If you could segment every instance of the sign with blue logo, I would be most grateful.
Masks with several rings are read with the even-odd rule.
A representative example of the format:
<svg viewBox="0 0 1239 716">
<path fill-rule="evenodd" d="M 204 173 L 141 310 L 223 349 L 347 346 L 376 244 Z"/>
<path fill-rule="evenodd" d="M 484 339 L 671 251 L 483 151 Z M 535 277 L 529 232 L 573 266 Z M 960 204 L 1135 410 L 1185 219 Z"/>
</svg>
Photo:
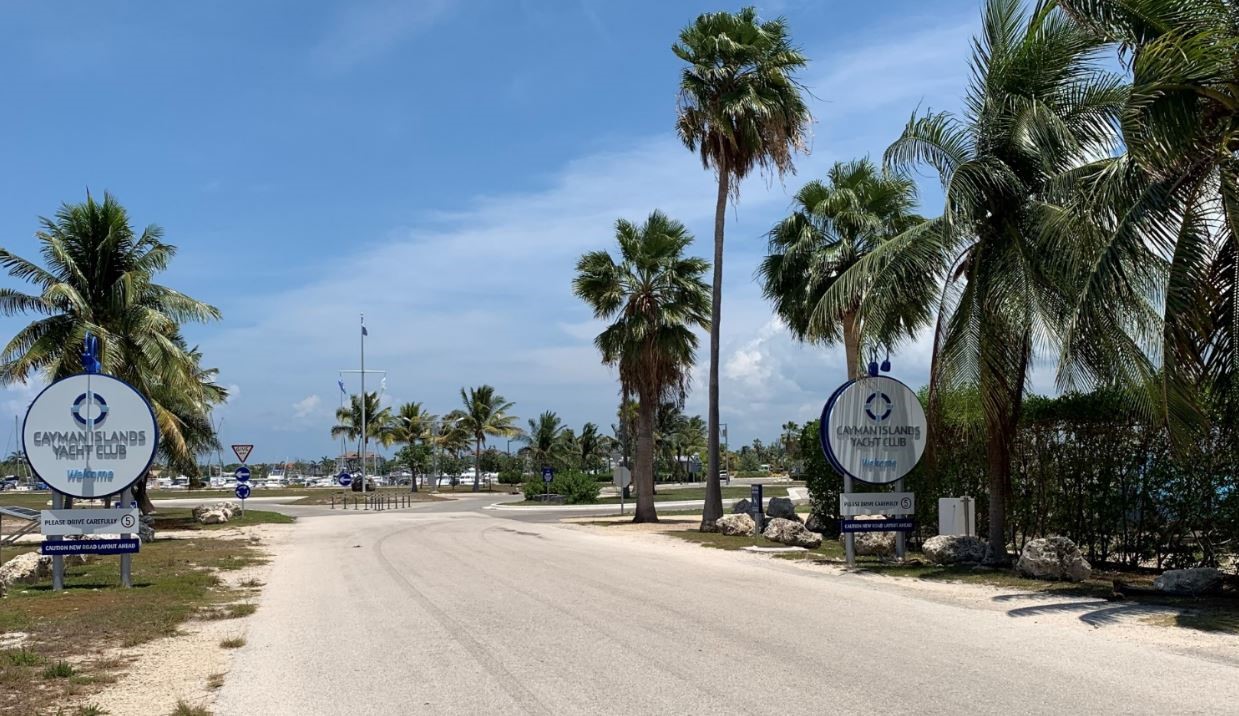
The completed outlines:
<svg viewBox="0 0 1239 716">
<path fill-rule="evenodd" d="M 548 483 L 553 481 L 554 475 L 554 469 L 548 466 L 544 466 L 542 469 L 542 477 L 544 482 Z"/>
<path fill-rule="evenodd" d="M 247 499 L 251 493 L 251 487 L 246 484 L 238 484 L 235 489 L 235 493 L 238 498 L 242 500 Z"/>
<path fill-rule="evenodd" d="M 898 380 L 885 376 L 868 376 L 845 383 L 833 394 L 823 409 L 820 425 L 820 441 L 823 452 L 833 467 L 842 474 L 870 484 L 889 484 L 906 476 L 921 459 L 927 440 L 927 421 L 917 394 Z"/>
<path fill-rule="evenodd" d="M 351 474 L 347 472 L 342 472 L 337 476 L 337 480 L 341 486 L 346 487 L 350 486 L 353 480 Z"/>
<path fill-rule="evenodd" d="M 249 468 L 243 465 L 235 469 L 234 476 L 237 482 L 241 483 L 248 482 L 251 478 L 251 472 Z"/>
<path fill-rule="evenodd" d="M 46 387 L 29 406 L 22 429 L 22 446 L 36 477 L 55 491 L 77 498 L 97 499 L 119 493 L 147 474 L 158 448 L 158 428 L 150 405 L 144 396 L 124 381 L 103 374 L 81 374 L 59 380 Z"/>
<path fill-rule="evenodd" d="M 128 539 L 90 540 L 46 541 L 40 545 L 40 553 L 44 555 L 59 556 L 75 554 L 109 555 L 138 553 L 140 549 L 140 540 L 135 538 Z"/>
</svg>

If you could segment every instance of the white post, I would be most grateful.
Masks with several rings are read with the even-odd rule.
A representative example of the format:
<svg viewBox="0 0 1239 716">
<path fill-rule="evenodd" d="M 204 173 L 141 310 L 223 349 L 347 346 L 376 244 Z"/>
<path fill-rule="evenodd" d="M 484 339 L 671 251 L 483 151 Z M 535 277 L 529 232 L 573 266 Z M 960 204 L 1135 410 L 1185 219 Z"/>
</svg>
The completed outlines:
<svg viewBox="0 0 1239 716">
<path fill-rule="evenodd" d="M 361 467 L 361 491 L 366 494 L 366 449 L 368 445 L 366 405 L 367 399 L 365 383 L 364 342 L 365 337 L 364 314 L 361 314 L 360 358 L 361 366 L 361 416 L 362 420 L 361 433 L 360 463 Z"/>
</svg>

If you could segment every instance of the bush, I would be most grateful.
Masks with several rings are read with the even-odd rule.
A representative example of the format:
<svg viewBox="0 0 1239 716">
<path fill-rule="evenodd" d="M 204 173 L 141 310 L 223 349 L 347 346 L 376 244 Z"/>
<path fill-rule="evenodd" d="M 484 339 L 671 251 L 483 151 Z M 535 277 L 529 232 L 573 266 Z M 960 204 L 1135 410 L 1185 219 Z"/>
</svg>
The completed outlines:
<svg viewBox="0 0 1239 716">
<path fill-rule="evenodd" d="M 551 486 L 552 491 L 564 496 L 567 504 L 593 504 L 598 502 L 600 487 L 599 483 L 593 476 L 577 471 L 566 471 L 556 474 Z"/>
<path fill-rule="evenodd" d="M 538 495 L 542 495 L 547 489 L 540 476 L 533 476 L 525 478 L 520 485 L 526 501 L 533 501 Z"/>
<path fill-rule="evenodd" d="M 518 466 L 510 466 L 505 468 L 498 473 L 498 480 L 500 484 L 514 485 L 523 483 L 523 470 Z"/>
</svg>

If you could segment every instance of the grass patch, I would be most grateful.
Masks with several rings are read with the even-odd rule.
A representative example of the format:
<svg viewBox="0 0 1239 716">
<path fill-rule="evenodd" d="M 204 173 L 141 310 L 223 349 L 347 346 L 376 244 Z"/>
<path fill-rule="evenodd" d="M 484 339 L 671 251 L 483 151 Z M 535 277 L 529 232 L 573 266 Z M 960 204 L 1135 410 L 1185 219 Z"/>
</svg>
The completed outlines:
<svg viewBox="0 0 1239 716">
<path fill-rule="evenodd" d="M 236 649 L 245 646 L 246 640 L 242 637 L 233 637 L 225 639 L 220 642 L 220 647 L 226 649 Z"/>
<path fill-rule="evenodd" d="M 256 612 L 257 606 L 252 603 L 233 603 L 216 607 L 212 607 L 204 610 L 197 616 L 204 620 L 221 620 L 241 618 L 249 616 Z"/>
<path fill-rule="evenodd" d="M 62 678 L 66 679 L 72 677 L 75 673 L 74 667 L 65 661 L 58 661 L 46 667 L 43 672 L 43 678 L 50 679 Z"/>
<path fill-rule="evenodd" d="M 105 716 L 110 713 L 96 704 L 87 705 L 78 707 L 74 712 L 74 716 Z"/>
<path fill-rule="evenodd" d="M 690 488 L 663 488 L 655 494 L 654 499 L 655 503 L 694 500 L 705 500 L 706 487 L 692 487 Z M 749 486 L 728 486 L 722 488 L 722 496 L 723 500 L 748 498 L 751 494 Z M 766 485 L 763 489 L 764 498 L 779 497 L 786 497 L 789 485 L 782 484 L 778 485 Z M 620 497 L 604 497 L 598 500 L 597 505 L 620 505 Z M 508 504 L 516 506 L 543 506 L 547 503 L 535 501 L 522 501 Z M 625 506 L 633 506 L 635 502 L 635 495 L 624 500 Z M 700 515 L 700 508 L 695 512 Z M 692 513 L 693 509 L 686 512 Z"/>
<path fill-rule="evenodd" d="M 200 706 L 193 706 L 182 700 L 178 700 L 177 705 L 169 716 L 212 716 L 211 712 Z"/>
<path fill-rule="evenodd" d="M 226 523 L 208 525 L 199 523 L 193 517 L 191 508 L 162 508 L 153 514 L 155 531 L 172 530 L 212 530 L 268 524 L 288 524 L 295 521 L 294 517 L 270 511 L 247 509 L 243 516 L 239 513 Z"/>
<path fill-rule="evenodd" d="M 224 685 L 226 674 L 222 673 L 214 673 L 209 675 L 207 681 L 207 688 L 214 690 L 221 688 Z"/>
<path fill-rule="evenodd" d="M 0 609 L 0 632 L 19 631 L 30 634 L 25 648 L 6 651 L 0 659 L 0 711 L 17 714 L 42 713 L 47 707 L 47 689 L 32 688 L 46 669 L 55 681 L 57 697 L 83 702 L 126 665 L 113 659 L 69 665 L 65 660 L 75 655 L 134 645 L 178 633 L 180 624 L 206 608 L 228 609 L 240 593 L 222 584 L 214 571 L 222 567 L 255 564 L 263 556 L 244 539 L 166 540 L 144 545 L 133 561 L 133 589 L 120 589 L 118 559 L 104 556 L 84 565 L 66 565 L 65 592 L 52 593 L 49 581 L 12 590 Z M 245 606 L 232 612 L 241 617 Z"/>
<path fill-rule="evenodd" d="M 23 647 L 18 649 L 8 651 L 4 654 L 9 665 L 18 667 L 33 666 L 37 666 L 43 662 L 43 658 L 34 652 Z"/>
</svg>

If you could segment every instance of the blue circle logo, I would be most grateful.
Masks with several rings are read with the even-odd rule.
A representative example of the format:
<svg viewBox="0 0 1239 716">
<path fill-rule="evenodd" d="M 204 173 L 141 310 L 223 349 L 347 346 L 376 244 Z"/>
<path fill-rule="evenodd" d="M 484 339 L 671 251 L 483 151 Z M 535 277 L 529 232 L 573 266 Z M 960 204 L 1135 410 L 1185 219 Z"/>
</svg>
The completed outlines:
<svg viewBox="0 0 1239 716">
<path fill-rule="evenodd" d="M 99 393 L 89 392 L 78 396 L 74 402 L 71 411 L 76 422 L 81 426 L 88 429 L 93 429 L 102 425 L 106 419 L 109 411 L 106 401 Z M 87 413 L 91 414 L 87 420 Z"/>
<path fill-rule="evenodd" d="M 885 393 L 879 392 L 874 392 L 869 395 L 865 402 L 865 413 L 872 420 L 876 422 L 881 422 L 890 417 L 893 409 L 893 404 L 890 398 Z"/>
</svg>

